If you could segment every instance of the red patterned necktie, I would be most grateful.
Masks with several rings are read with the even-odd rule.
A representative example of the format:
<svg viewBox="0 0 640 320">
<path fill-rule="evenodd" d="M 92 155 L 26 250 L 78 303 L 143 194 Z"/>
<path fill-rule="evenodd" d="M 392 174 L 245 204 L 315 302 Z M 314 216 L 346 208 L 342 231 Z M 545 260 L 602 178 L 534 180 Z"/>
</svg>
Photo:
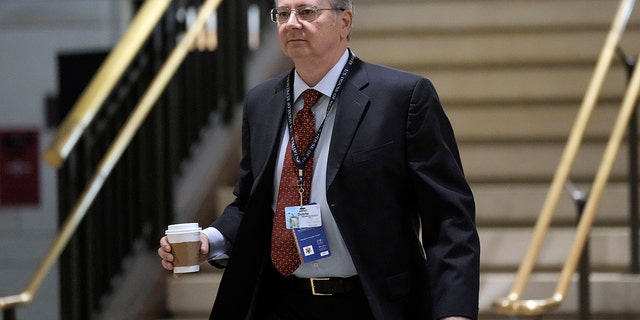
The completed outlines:
<svg viewBox="0 0 640 320">
<path fill-rule="evenodd" d="M 273 229 L 272 231 L 271 258 L 274 266 L 284 276 L 291 275 L 302 262 L 294 236 L 294 230 L 286 228 L 285 215 L 285 207 L 301 205 L 301 200 L 298 183 L 298 169 L 293 160 L 290 140 L 286 150 L 279 188 Z M 315 118 L 310 108 L 315 105 L 321 94 L 317 90 L 309 89 L 303 92 L 304 107 L 295 115 L 293 127 L 296 143 L 300 155 L 304 154 L 310 145 L 315 133 Z M 302 195 L 302 204 L 309 204 L 310 197 L 311 181 L 313 173 L 313 155 L 303 168 L 304 187 Z"/>
</svg>

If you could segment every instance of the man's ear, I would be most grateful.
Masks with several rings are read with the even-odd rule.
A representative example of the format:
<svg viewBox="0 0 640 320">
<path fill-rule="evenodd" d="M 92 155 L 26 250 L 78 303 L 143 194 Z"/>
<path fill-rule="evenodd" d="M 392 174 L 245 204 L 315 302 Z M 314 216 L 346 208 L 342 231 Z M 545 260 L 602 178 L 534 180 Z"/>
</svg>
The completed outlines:
<svg viewBox="0 0 640 320">
<path fill-rule="evenodd" d="M 340 17 L 342 34 L 345 38 L 351 33 L 353 18 L 353 12 L 350 10 L 346 10 L 342 12 L 341 13 Z"/>
</svg>

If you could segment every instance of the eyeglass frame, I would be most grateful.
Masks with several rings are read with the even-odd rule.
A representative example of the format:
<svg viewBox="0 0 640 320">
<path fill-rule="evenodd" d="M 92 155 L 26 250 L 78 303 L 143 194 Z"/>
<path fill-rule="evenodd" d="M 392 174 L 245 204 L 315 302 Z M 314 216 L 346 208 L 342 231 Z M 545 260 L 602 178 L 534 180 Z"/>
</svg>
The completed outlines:
<svg viewBox="0 0 640 320">
<path fill-rule="evenodd" d="M 292 9 L 285 7 L 277 7 L 270 10 L 271 21 L 275 23 L 286 23 L 291 17 L 291 13 L 295 12 L 297 18 L 303 21 L 310 22 L 316 20 L 319 16 L 321 11 L 344 11 L 347 9 L 341 8 L 319 8 L 315 6 L 301 6 L 296 9 Z M 305 19 L 301 17 L 299 11 L 302 10 L 307 10 L 311 8 L 316 16 L 311 19 Z M 289 11 L 289 15 L 285 21 L 279 21 L 279 9 L 285 9 Z"/>
</svg>

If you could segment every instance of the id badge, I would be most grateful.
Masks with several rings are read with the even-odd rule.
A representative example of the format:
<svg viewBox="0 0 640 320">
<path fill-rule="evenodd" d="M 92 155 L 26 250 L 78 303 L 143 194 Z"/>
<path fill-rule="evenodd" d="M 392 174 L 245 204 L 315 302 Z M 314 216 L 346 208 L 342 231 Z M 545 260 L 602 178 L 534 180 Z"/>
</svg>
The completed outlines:
<svg viewBox="0 0 640 320">
<path fill-rule="evenodd" d="M 294 230 L 296 237 L 295 236 L 304 263 L 306 263 L 324 258 L 331 255 L 326 235 L 322 223 L 320 206 L 316 204 L 310 204 L 302 206 L 293 206 L 285 208 L 285 214 L 286 228 Z"/>
<path fill-rule="evenodd" d="M 321 227 L 322 225 L 321 214 L 319 205 L 315 204 L 310 204 L 302 206 L 291 206 L 285 208 L 285 214 L 286 228 L 289 229 L 308 228 Z"/>
</svg>

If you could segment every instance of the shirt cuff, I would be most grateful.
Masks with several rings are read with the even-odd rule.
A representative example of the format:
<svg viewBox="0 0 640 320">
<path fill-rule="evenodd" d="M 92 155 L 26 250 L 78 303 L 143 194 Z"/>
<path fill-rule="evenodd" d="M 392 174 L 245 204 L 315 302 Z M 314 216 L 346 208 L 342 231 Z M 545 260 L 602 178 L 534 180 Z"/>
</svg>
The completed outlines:
<svg viewBox="0 0 640 320">
<path fill-rule="evenodd" d="M 215 265 L 225 266 L 228 259 L 228 253 L 230 246 L 230 244 L 218 229 L 212 227 L 208 227 L 201 231 L 205 234 L 209 240 L 209 254 L 208 261 Z"/>
</svg>

